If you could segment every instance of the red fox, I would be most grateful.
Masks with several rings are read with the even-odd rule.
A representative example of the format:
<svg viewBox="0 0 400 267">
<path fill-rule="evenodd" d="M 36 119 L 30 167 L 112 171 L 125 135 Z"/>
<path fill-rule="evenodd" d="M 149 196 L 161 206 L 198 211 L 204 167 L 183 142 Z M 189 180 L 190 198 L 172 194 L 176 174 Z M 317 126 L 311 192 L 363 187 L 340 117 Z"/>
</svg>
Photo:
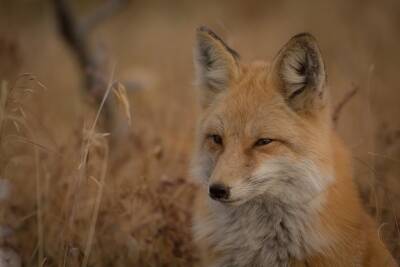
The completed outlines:
<svg viewBox="0 0 400 267">
<path fill-rule="evenodd" d="M 202 253 L 203 267 L 267 267 L 294 266 L 298 267 L 333 266 L 368 266 L 372 267 L 397 266 L 394 260 L 379 238 L 376 225 L 363 209 L 352 179 L 351 159 L 348 152 L 333 130 L 330 109 L 330 102 L 323 59 L 315 38 L 309 33 L 298 34 L 288 41 L 270 64 L 259 62 L 245 64 L 240 61 L 239 54 L 208 28 L 200 27 L 197 31 L 197 39 L 195 49 L 195 66 L 202 110 L 198 125 L 197 145 L 193 163 L 193 174 L 201 183 L 202 189 L 196 202 L 193 231 Z"/>
</svg>

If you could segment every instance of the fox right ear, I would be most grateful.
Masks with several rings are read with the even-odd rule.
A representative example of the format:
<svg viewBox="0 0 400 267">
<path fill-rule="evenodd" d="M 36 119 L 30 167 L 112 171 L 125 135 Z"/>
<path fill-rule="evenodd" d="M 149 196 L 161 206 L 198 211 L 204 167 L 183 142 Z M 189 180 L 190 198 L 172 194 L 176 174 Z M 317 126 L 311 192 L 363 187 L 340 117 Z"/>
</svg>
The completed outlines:
<svg viewBox="0 0 400 267">
<path fill-rule="evenodd" d="M 204 26 L 197 29 L 196 44 L 194 54 L 194 61 L 196 72 L 196 83 L 203 91 L 201 92 L 202 100 L 202 105 L 205 106 L 209 105 L 217 94 L 226 89 L 232 81 L 237 77 L 239 72 L 238 61 L 239 57 L 238 53 L 226 45 L 224 41 L 212 31 L 206 27 Z"/>
<path fill-rule="evenodd" d="M 302 33 L 295 36 L 281 49 L 273 64 L 273 71 L 274 77 L 283 96 L 291 108 L 296 111 L 309 113 L 314 112 L 316 107 L 317 108 L 325 105 L 328 93 L 325 87 L 326 77 L 325 69 L 320 50 L 314 37 L 310 34 L 306 33 Z"/>
</svg>

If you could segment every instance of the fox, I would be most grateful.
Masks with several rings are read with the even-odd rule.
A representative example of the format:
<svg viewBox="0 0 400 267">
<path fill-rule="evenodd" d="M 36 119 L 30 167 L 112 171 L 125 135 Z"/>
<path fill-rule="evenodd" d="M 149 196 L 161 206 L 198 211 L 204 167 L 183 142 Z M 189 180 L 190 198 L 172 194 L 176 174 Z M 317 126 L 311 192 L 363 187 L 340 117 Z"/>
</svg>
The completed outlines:
<svg viewBox="0 0 400 267">
<path fill-rule="evenodd" d="M 214 32 L 206 26 L 197 28 L 194 52 L 195 82 L 199 100 L 199 114 L 191 174 L 199 183 L 199 192 L 194 203 L 193 235 L 200 252 L 201 266 L 214 267 L 365 267 L 398 266 L 381 240 L 375 223 L 363 208 L 353 177 L 350 152 L 335 132 L 331 117 L 331 106 L 326 70 L 320 49 L 315 37 L 309 33 L 300 33 L 291 38 L 279 51 L 270 63 L 264 61 L 242 62 L 239 54 Z"/>
</svg>

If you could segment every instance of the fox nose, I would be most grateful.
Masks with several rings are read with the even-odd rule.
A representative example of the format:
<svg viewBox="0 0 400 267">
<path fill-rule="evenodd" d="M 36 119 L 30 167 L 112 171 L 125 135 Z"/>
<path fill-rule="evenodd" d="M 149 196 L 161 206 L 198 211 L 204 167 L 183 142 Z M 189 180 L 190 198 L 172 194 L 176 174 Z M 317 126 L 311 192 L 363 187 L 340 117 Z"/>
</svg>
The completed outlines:
<svg viewBox="0 0 400 267">
<path fill-rule="evenodd" d="M 217 200 L 226 200 L 229 198 L 230 192 L 229 188 L 226 186 L 222 184 L 212 184 L 209 188 L 209 195 L 212 199 Z"/>
</svg>

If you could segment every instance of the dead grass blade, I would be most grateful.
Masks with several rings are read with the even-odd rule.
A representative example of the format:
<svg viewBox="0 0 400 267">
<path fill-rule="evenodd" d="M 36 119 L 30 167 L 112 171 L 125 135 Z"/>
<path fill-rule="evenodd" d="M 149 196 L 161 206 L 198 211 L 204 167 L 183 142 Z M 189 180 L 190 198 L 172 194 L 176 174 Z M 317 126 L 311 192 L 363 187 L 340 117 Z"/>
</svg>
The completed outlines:
<svg viewBox="0 0 400 267">
<path fill-rule="evenodd" d="M 82 267 L 86 267 L 88 264 L 90 254 L 93 243 L 94 236 L 95 234 L 96 224 L 98 217 L 101 201 L 103 193 L 107 171 L 108 164 L 108 157 L 109 151 L 108 146 L 106 141 L 103 142 L 105 142 L 104 149 L 105 156 L 104 157 L 104 161 L 102 165 L 101 177 L 99 183 L 98 182 L 99 187 L 97 195 L 96 195 L 94 211 L 92 217 L 92 219 L 90 225 L 88 237 L 85 249 L 83 262 L 82 263 Z"/>
<path fill-rule="evenodd" d="M 130 104 L 128 99 L 127 92 L 125 87 L 122 83 L 118 82 L 117 82 L 115 86 L 113 91 L 118 101 L 117 101 L 123 112 L 128 122 L 128 125 L 131 126 L 131 113 Z"/>
</svg>

